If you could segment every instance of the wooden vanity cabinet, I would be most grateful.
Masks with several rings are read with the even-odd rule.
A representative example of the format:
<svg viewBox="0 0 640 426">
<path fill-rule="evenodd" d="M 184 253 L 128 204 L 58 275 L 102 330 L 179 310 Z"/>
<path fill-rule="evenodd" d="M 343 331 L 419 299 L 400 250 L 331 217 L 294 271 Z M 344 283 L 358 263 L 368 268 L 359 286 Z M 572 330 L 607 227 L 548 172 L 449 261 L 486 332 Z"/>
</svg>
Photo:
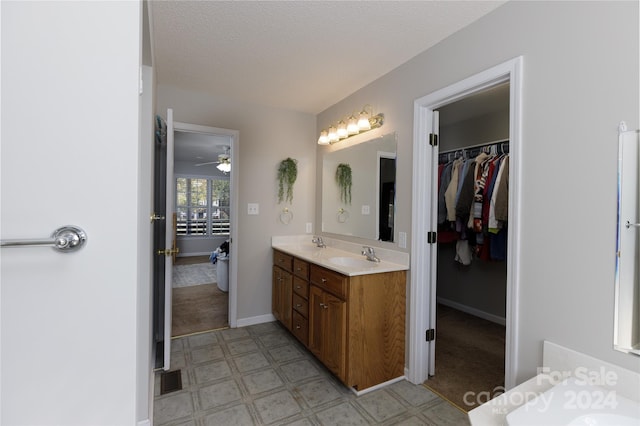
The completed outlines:
<svg viewBox="0 0 640 426">
<path fill-rule="evenodd" d="M 400 271 L 354 276 L 347 276 L 320 266 L 274 250 L 274 316 L 287 326 L 281 318 L 287 316 L 281 311 L 287 308 L 282 302 L 276 303 L 275 299 L 284 297 L 276 291 L 276 268 L 283 269 L 277 264 L 289 264 L 287 260 L 280 262 L 282 255 L 289 256 L 291 260 L 292 289 L 289 307 L 292 319 L 290 330 L 316 357 L 346 385 L 357 390 L 362 390 L 404 375 L 405 347 L 405 311 L 406 271 Z"/>
<path fill-rule="evenodd" d="M 405 305 L 406 271 L 401 271 L 353 276 L 346 276 L 325 268 L 312 264 L 310 268 L 309 331 L 309 349 L 347 386 L 360 390 L 400 377 L 404 376 L 405 330 Z"/>
<path fill-rule="evenodd" d="M 308 300 L 309 294 L 309 263 L 300 259 L 294 257 L 293 262 L 293 269 L 294 275 L 293 279 L 292 318 L 292 333 L 306 346 L 308 346 L 309 314 L 308 310 L 309 304 Z"/>
<path fill-rule="evenodd" d="M 272 312 L 275 318 L 283 324 L 287 329 L 292 330 L 292 306 L 293 284 L 293 276 L 292 272 L 293 266 L 293 256 L 278 251 L 274 251 L 274 260 L 272 282 Z"/>
</svg>

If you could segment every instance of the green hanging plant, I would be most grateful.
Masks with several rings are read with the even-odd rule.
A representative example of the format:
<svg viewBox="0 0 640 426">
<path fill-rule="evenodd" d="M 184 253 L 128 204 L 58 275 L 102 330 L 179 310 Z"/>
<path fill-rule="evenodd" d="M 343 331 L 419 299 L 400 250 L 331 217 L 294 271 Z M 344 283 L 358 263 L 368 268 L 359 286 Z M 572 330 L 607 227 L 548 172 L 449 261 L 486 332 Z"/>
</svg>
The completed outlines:
<svg viewBox="0 0 640 426">
<path fill-rule="evenodd" d="M 337 167 L 335 178 L 340 190 L 340 200 L 347 204 L 351 204 L 352 171 L 349 164 L 341 163 Z"/>
<path fill-rule="evenodd" d="M 279 185 L 278 194 L 278 204 L 285 200 L 291 203 L 293 199 L 293 186 L 297 177 L 297 160 L 290 158 L 281 161 L 279 165 L 277 177 Z M 286 197 L 285 194 L 285 189 L 286 191 Z"/>
</svg>

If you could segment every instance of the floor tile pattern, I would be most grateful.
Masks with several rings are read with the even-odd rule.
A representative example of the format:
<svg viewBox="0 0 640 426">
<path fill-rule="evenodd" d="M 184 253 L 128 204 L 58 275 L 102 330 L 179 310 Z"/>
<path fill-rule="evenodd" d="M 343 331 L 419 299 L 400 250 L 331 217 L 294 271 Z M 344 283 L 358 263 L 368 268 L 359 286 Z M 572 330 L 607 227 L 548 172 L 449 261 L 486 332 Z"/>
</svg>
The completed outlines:
<svg viewBox="0 0 640 426">
<path fill-rule="evenodd" d="M 289 333 L 275 322 L 241 328 L 221 330 L 179 338 L 172 341 L 172 369 L 181 369 L 183 390 L 159 396 L 160 373 L 156 375 L 156 391 L 154 407 L 154 426 L 289 425 L 293 426 L 382 425 L 469 425 L 466 414 L 424 387 L 402 381 L 358 397 L 343 385 L 330 373 Z"/>
</svg>

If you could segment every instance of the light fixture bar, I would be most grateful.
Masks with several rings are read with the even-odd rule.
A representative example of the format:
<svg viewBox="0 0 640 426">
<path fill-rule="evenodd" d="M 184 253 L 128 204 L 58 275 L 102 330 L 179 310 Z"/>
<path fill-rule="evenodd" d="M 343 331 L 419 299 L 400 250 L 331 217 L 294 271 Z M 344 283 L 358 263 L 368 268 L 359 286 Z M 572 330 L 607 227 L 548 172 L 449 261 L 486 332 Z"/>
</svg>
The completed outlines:
<svg viewBox="0 0 640 426">
<path fill-rule="evenodd" d="M 348 138 L 382 126 L 384 122 L 384 115 L 381 113 L 374 115 L 366 110 L 372 111 L 370 105 L 366 105 L 358 115 L 358 120 L 353 113 L 346 119 L 340 120 L 337 125 L 331 125 L 328 130 L 322 130 L 317 142 L 320 145 L 329 145 Z"/>
</svg>

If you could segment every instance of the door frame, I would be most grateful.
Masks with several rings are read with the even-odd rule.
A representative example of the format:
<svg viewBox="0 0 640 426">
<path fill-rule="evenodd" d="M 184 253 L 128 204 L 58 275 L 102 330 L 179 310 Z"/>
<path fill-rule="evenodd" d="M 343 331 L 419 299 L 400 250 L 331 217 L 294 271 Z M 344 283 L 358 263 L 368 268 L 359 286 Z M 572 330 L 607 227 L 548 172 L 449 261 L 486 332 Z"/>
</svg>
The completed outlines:
<svg viewBox="0 0 640 426">
<path fill-rule="evenodd" d="M 174 131 L 178 131 L 196 133 L 207 134 L 224 135 L 230 137 L 230 160 L 231 164 L 230 181 L 230 230 L 231 250 L 238 254 L 238 201 L 239 191 L 238 178 L 239 174 L 238 170 L 239 164 L 238 158 L 239 146 L 239 131 L 227 129 L 192 124 L 181 122 L 174 122 Z M 229 262 L 228 316 L 228 320 L 230 328 L 237 328 L 237 275 L 238 255 L 231 255 Z"/>
<path fill-rule="evenodd" d="M 510 149 L 509 190 L 509 230 L 507 248 L 506 328 L 505 341 L 505 389 L 515 387 L 516 380 L 518 353 L 518 298 L 521 245 L 520 214 L 521 210 L 522 89 L 522 77 L 523 57 L 519 56 L 420 98 L 414 101 L 414 126 L 412 190 L 413 194 L 410 300 L 409 355 L 407 377 L 412 383 L 418 384 L 428 380 L 430 363 L 434 363 L 434 345 L 425 340 L 425 331 L 435 327 L 435 304 L 436 274 L 435 265 L 437 250 L 436 245 L 427 243 L 427 233 L 437 229 L 437 215 L 433 201 L 435 197 L 434 167 L 437 163 L 437 149 L 433 149 L 429 143 L 429 134 L 433 132 L 434 110 L 497 84 L 508 81 L 510 85 L 509 131 Z"/>
</svg>

